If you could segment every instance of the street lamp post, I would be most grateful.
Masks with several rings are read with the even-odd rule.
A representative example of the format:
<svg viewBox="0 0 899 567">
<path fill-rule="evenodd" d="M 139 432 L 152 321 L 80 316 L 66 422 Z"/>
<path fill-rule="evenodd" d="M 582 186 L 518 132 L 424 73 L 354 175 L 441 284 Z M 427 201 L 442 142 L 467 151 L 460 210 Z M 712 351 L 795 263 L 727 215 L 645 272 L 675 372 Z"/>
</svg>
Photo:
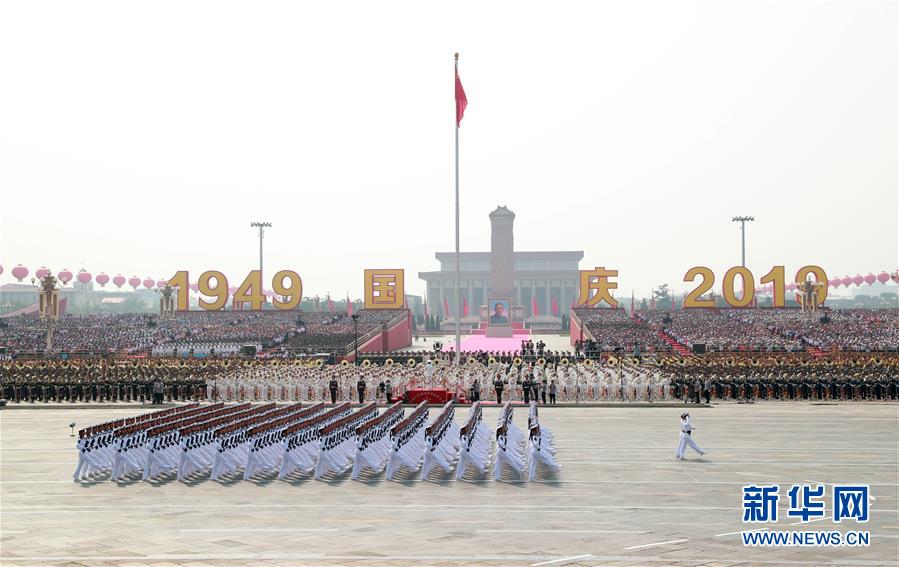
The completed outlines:
<svg viewBox="0 0 899 567">
<path fill-rule="evenodd" d="M 753 216 L 737 216 L 732 218 L 732 222 L 741 222 L 741 243 L 742 241 L 741 250 L 741 266 L 744 267 L 746 266 L 745 253 L 745 226 L 747 222 L 751 222 L 755 220 Z"/>
<path fill-rule="evenodd" d="M 263 247 L 264 229 L 273 225 L 269 222 L 259 221 L 255 221 L 250 224 L 251 227 L 257 227 L 259 230 L 259 268 L 260 276 L 261 278 L 263 267 Z"/>
<path fill-rule="evenodd" d="M 359 315 L 354 313 L 351 317 L 353 321 L 354 325 L 354 365 L 358 365 L 358 321 Z"/>
</svg>

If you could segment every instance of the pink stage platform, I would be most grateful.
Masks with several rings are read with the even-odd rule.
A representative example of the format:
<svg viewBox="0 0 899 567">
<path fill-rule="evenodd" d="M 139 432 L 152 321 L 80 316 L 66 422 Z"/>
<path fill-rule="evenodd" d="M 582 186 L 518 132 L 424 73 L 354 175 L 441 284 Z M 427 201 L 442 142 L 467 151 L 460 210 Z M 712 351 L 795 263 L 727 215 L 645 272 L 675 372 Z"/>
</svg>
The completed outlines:
<svg viewBox="0 0 899 567">
<path fill-rule="evenodd" d="M 461 338 L 461 347 L 462 351 L 513 351 L 520 350 L 521 346 L 521 341 L 529 338 L 530 332 L 520 334 L 516 333 L 515 337 L 509 338 L 489 338 L 481 334 L 476 334 Z M 452 351 L 455 350 L 451 345 L 447 350 Z"/>
</svg>

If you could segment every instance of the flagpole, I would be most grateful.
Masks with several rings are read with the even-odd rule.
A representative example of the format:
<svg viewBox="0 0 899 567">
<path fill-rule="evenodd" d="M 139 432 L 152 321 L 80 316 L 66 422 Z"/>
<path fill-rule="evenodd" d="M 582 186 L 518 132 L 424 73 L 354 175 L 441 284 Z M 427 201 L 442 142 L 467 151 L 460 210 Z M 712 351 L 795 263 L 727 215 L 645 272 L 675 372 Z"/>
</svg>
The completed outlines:
<svg viewBox="0 0 899 567">
<path fill-rule="evenodd" d="M 454 111 L 455 133 L 455 263 L 454 278 L 456 298 L 456 322 L 455 345 L 455 363 L 457 366 L 460 362 L 460 352 L 461 348 L 460 343 L 461 334 L 460 329 L 460 247 L 459 224 L 460 213 L 459 196 L 459 123 L 457 114 Z M 454 56 L 455 62 L 454 85 L 458 72 L 458 64 L 459 54 L 455 52 Z"/>
</svg>

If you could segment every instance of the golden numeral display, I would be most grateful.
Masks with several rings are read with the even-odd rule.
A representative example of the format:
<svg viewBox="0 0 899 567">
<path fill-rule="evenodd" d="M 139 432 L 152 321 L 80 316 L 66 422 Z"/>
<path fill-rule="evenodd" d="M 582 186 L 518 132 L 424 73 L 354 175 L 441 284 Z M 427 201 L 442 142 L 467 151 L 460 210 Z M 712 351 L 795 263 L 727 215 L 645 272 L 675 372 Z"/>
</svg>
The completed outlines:
<svg viewBox="0 0 899 567">
<path fill-rule="evenodd" d="M 726 271 L 723 279 L 721 293 L 728 305 L 738 308 L 748 306 L 753 303 L 756 289 L 753 275 L 750 270 L 742 266 L 735 266 Z M 715 306 L 714 300 L 710 298 L 703 299 L 702 296 L 711 290 L 715 282 L 715 276 L 711 269 L 701 266 L 689 268 L 684 277 L 684 282 L 692 282 L 700 278 L 698 285 L 684 297 L 684 308 L 706 308 Z M 813 296 L 818 307 L 823 304 L 827 296 L 827 275 L 821 267 L 814 265 L 807 265 L 798 270 L 794 279 L 797 287 L 801 292 L 805 286 L 814 290 Z M 785 303 L 785 266 L 775 266 L 759 280 L 763 284 L 772 284 L 772 307 L 783 307 Z M 742 293 L 738 296 L 735 290 L 738 276 L 741 281 Z M 796 302 L 801 305 L 804 301 L 802 293 L 796 293 Z M 810 274 L 815 280 L 809 284 L 807 280 Z"/>
<path fill-rule="evenodd" d="M 684 282 L 693 282 L 697 277 L 701 277 L 702 279 L 699 285 L 685 297 L 683 307 L 690 308 L 715 307 L 714 299 L 701 299 L 700 297 L 711 289 L 714 284 L 714 274 L 710 268 L 698 266 L 700 267 L 694 267 L 688 270 L 684 277 Z"/>
<path fill-rule="evenodd" d="M 221 310 L 226 306 L 230 294 L 228 280 L 221 271 L 209 270 L 202 273 L 197 280 L 197 290 L 202 295 L 198 302 L 200 307 L 205 310 Z M 302 280 L 295 271 L 283 270 L 276 273 L 272 280 L 272 289 L 280 298 L 272 298 L 273 307 L 283 310 L 295 309 L 302 301 Z M 248 303 L 251 310 L 261 310 L 266 302 L 262 281 L 262 273 L 258 270 L 252 270 L 232 294 L 232 309 L 243 310 Z M 189 275 L 186 270 L 176 272 L 167 282 L 177 290 L 177 310 L 186 312 L 189 308 Z"/>
<path fill-rule="evenodd" d="M 283 270 L 276 273 L 272 282 L 272 288 L 275 293 L 285 298 L 284 301 L 274 298 L 272 302 L 275 307 L 284 310 L 288 310 L 296 308 L 300 303 L 302 299 L 302 282 L 299 275 L 295 272 L 287 270 Z M 289 280 L 289 284 L 285 287 L 284 283 L 285 279 Z"/>
<path fill-rule="evenodd" d="M 785 303 L 785 266 L 774 266 L 766 275 L 761 278 L 760 283 L 765 284 L 771 283 L 773 287 L 772 302 L 772 307 L 784 307 Z"/>
<path fill-rule="evenodd" d="M 736 266 L 729 269 L 725 274 L 722 286 L 722 293 L 727 303 L 733 307 L 745 307 L 752 304 L 754 297 L 755 289 L 753 277 L 750 271 L 746 268 L 742 266 Z M 738 275 L 741 277 L 743 290 L 741 297 L 737 298 L 735 290 L 735 279 Z"/>
</svg>

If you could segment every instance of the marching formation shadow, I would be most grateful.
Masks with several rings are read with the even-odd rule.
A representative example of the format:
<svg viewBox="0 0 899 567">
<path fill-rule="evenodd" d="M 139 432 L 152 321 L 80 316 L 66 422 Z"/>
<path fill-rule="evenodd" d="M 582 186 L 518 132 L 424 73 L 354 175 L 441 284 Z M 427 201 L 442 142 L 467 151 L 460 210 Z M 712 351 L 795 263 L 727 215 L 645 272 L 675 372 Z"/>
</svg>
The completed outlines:
<svg viewBox="0 0 899 567">
<path fill-rule="evenodd" d="M 434 467 L 426 478 L 422 478 L 420 469 L 413 470 L 404 466 L 395 471 L 392 479 L 386 479 L 386 470 L 376 471 L 365 469 L 354 481 L 367 486 L 380 486 L 390 482 L 410 487 L 422 481 L 446 487 L 456 481 L 483 487 L 493 482 L 501 482 L 509 486 L 524 488 L 531 482 L 554 487 L 561 486 L 560 473 L 541 462 L 537 466 L 537 476 L 529 482 L 527 468 L 521 475 L 509 466 L 504 466 L 499 479 L 494 481 L 491 463 L 483 474 L 475 467 L 468 467 L 461 478 L 457 480 L 455 470 L 447 471 L 441 467 Z M 276 482 L 285 482 L 292 486 L 303 486 L 315 480 L 312 471 L 296 470 L 279 480 L 279 471 L 271 470 L 261 471 L 249 479 L 243 479 L 244 469 L 239 468 L 214 480 L 210 479 L 210 469 L 199 470 L 179 480 L 176 470 L 164 471 L 146 480 L 142 479 L 142 471 L 137 471 L 124 475 L 120 479 L 112 480 L 110 471 L 105 471 L 84 479 L 73 481 L 83 488 L 91 488 L 95 486 L 113 484 L 120 488 L 127 488 L 136 484 L 145 484 L 157 488 L 176 483 L 189 487 L 194 487 L 210 482 L 225 486 L 231 486 L 246 482 L 259 486 L 266 486 Z M 352 466 L 342 471 L 332 471 L 322 476 L 319 481 L 331 485 L 340 486 L 354 480 L 351 476 Z M 712 461 L 700 457 L 689 461 L 704 464 Z"/>
</svg>

